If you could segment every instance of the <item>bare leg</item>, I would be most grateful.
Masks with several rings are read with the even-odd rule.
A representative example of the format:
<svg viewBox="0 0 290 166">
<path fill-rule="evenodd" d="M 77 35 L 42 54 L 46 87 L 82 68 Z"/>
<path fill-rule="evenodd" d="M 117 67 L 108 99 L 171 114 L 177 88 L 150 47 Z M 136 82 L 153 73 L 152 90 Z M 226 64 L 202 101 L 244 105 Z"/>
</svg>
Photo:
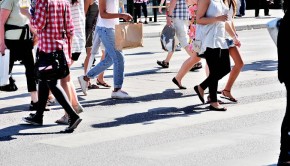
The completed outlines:
<svg viewBox="0 0 290 166">
<path fill-rule="evenodd" d="M 228 97 L 233 98 L 233 97 L 230 92 L 234 83 L 238 76 L 241 70 L 244 65 L 243 60 L 242 61 L 241 56 L 239 50 L 238 51 L 237 47 L 231 47 L 229 50 L 230 55 L 232 58 L 235 64 L 230 73 L 228 81 L 224 89 L 226 91 L 223 91 L 224 95 L 226 95 Z"/>
<path fill-rule="evenodd" d="M 104 78 L 104 72 L 103 72 L 99 74 L 97 78 L 97 81 L 101 83 L 105 83 Z M 103 49 L 102 51 L 102 55 L 100 61 L 102 61 L 105 57 L 105 53 Z"/>
<path fill-rule="evenodd" d="M 37 91 L 34 91 L 30 92 L 31 97 L 31 101 L 34 103 L 38 102 L 38 92 Z"/>
<path fill-rule="evenodd" d="M 174 52 L 168 52 L 166 59 L 165 58 L 164 62 L 169 62 L 171 59 Z"/>
<path fill-rule="evenodd" d="M 195 64 L 200 61 L 201 58 L 197 57 L 197 54 L 194 52 L 190 50 L 189 49 L 188 45 L 186 48 L 185 46 L 185 49 L 190 56 L 182 65 L 177 74 L 175 77 L 179 84 L 180 85 L 182 85 L 181 82 L 182 79 L 185 75 L 194 65 Z"/>
</svg>

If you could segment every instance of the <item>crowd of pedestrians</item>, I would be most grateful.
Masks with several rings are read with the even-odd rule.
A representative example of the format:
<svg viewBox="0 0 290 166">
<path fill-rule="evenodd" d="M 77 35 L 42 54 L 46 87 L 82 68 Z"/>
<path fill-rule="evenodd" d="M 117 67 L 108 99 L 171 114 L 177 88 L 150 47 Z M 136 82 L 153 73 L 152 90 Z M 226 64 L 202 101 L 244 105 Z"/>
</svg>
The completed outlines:
<svg viewBox="0 0 290 166">
<path fill-rule="evenodd" d="M 0 52 L 3 53 L 6 48 L 10 50 L 10 66 L 9 73 L 11 73 L 15 61 L 22 60 L 26 70 L 27 88 L 31 98 L 29 109 L 37 111 L 22 119 L 26 122 L 35 125 L 42 125 L 44 112 L 48 103 L 53 104 L 54 97 L 65 111 L 64 115 L 55 122 L 69 125 L 64 131 L 71 132 L 76 128 L 82 120 L 79 115 L 84 109 L 78 101 L 76 90 L 72 80 L 73 76 L 69 73 L 63 78 L 37 79 L 34 74 L 35 64 L 32 51 L 37 43 L 37 59 L 45 59 L 54 52 L 62 52 L 70 68 L 74 61 L 78 61 L 81 54 L 86 51 L 86 57 L 84 63 L 84 75 L 77 77 L 82 91 L 87 96 L 87 89 L 98 89 L 100 85 L 108 88 L 112 87 L 104 81 L 104 71 L 113 65 L 113 90 L 110 98 L 117 99 L 132 99 L 130 95 L 123 90 L 125 61 L 123 51 L 115 49 L 115 33 L 114 29 L 121 19 L 128 21 L 133 19 L 131 15 L 125 12 L 122 1 L 114 0 L 32 0 L 30 8 L 20 6 L 20 0 L 1 0 L 0 33 Z M 186 73 L 193 69 L 201 68 L 200 59 L 204 58 L 206 62 L 206 78 L 198 85 L 193 87 L 201 102 L 205 104 L 204 93 L 207 88 L 209 92 L 207 99 L 210 110 L 226 112 L 227 108 L 222 106 L 217 98 L 218 93 L 223 97 L 233 102 L 239 102 L 231 93 L 233 85 L 239 74 L 244 64 L 239 49 L 241 43 L 235 28 L 234 20 L 235 16 L 245 16 L 245 4 L 244 0 L 196 0 L 166 0 L 166 25 L 175 27 L 177 40 L 181 46 L 189 56 L 184 62 L 172 82 L 180 89 L 187 89 L 182 84 L 182 80 Z M 285 61 L 290 62 L 285 53 L 289 53 L 289 48 L 285 43 L 284 37 L 288 35 L 289 23 L 288 0 L 284 4 L 286 14 L 281 23 L 278 40 L 279 70 L 279 80 L 285 84 L 287 91 L 289 87 L 289 81 L 282 71 L 287 70 L 289 65 L 285 65 Z M 289 163 L 289 108 L 288 104 L 281 131 L 281 151 L 279 163 Z M 141 24 L 141 7 L 142 7 L 145 19 L 144 23 L 147 24 L 147 0 L 135 0 L 134 5 L 137 10 L 137 15 Z M 169 68 L 169 62 L 174 52 L 168 52 L 166 60 L 156 62 L 164 68 Z M 230 72 L 226 86 L 220 91 L 218 91 L 218 81 Z M 201 40 L 200 50 L 196 50 L 192 47 L 196 40 Z M 95 56 L 102 54 L 100 62 L 93 67 Z M 265 1 L 265 16 L 269 16 L 269 10 Z M 161 0 L 159 11 L 162 12 L 164 0 Z M 259 7 L 256 7 L 255 17 L 259 16 Z M 231 69 L 230 56 L 233 60 L 234 65 Z M 257 0 L 257 6 L 262 2 Z M 203 38 L 198 38 L 197 34 Z"/>
</svg>

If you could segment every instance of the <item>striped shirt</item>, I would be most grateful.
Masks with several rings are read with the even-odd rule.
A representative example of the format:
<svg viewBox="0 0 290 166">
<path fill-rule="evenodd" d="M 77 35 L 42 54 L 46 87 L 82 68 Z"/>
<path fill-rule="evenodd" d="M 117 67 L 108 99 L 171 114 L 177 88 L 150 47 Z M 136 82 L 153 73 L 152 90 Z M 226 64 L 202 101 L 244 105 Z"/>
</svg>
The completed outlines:
<svg viewBox="0 0 290 166">
<path fill-rule="evenodd" d="M 77 53 L 86 51 L 85 50 L 85 45 L 86 41 L 85 30 L 85 19 L 84 6 L 84 2 L 85 1 L 81 0 L 79 2 L 72 5 L 71 2 L 71 0 L 69 0 L 69 1 L 71 5 L 71 14 L 74 26 L 74 35 L 72 43 L 72 53 Z"/>
<path fill-rule="evenodd" d="M 177 2 L 172 15 L 173 18 L 177 18 L 183 20 L 188 20 L 189 18 L 189 14 L 186 2 L 184 1 L 186 0 L 177 0 Z"/>
</svg>

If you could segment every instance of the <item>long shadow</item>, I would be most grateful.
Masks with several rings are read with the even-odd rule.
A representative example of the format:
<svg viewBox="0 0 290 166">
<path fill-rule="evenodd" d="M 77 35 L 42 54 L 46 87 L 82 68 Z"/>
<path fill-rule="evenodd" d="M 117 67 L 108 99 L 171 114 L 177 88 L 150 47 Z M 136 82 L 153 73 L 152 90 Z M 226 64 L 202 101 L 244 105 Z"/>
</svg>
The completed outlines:
<svg viewBox="0 0 290 166">
<path fill-rule="evenodd" d="M 278 62 L 273 60 L 265 60 L 261 61 L 257 61 L 250 64 L 245 64 L 242 70 L 243 71 L 252 71 L 250 70 L 255 71 L 273 71 L 277 70 L 277 68 Z"/>
<path fill-rule="evenodd" d="M 0 110 L 0 114 L 16 113 L 17 112 L 29 111 L 29 105 L 27 104 L 23 104 L 21 105 L 14 105 L 9 107 L 1 108 Z"/>
<path fill-rule="evenodd" d="M 137 53 L 133 53 L 127 54 L 126 52 L 125 56 L 133 56 L 136 55 L 134 56 L 141 55 L 147 55 L 152 54 L 161 53 L 163 52 L 135 52 Z"/>
<path fill-rule="evenodd" d="M 1 129 L 0 130 L 0 142 L 3 141 L 10 141 L 18 138 L 13 137 L 15 136 L 34 135 L 38 135 L 55 134 L 60 134 L 64 132 L 54 132 L 36 133 L 20 133 L 20 131 L 28 129 L 37 128 L 41 128 L 54 126 L 56 125 L 51 125 L 35 126 L 27 124 L 19 124 L 17 125 L 11 126 Z"/>
<path fill-rule="evenodd" d="M 22 98 L 30 96 L 30 94 L 28 93 L 23 93 L 21 94 L 12 95 L 10 96 L 0 97 L 0 100 L 6 100 L 18 98 Z M 4 92 L 0 91 L 0 95 L 2 93 L 14 93 L 12 92 Z"/>
<path fill-rule="evenodd" d="M 81 103 L 85 105 L 85 107 L 91 106 L 90 107 L 98 105 L 100 106 L 104 106 L 121 104 L 136 103 L 152 101 L 156 100 L 160 101 L 161 100 L 172 99 L 179 98 L 183 98 L 191 96 L 195 96 L 193 95 L 182 95 L 184 94 L 180 92 L 176 93 L 173 89 L 168 89 L 160 93 L 150 94 L 133 98 L 129 100 L 122 100 L 106 99 L 97 100 L 83 101 L 85 102 Z"/>
<path fill-rule="evenodd" d="M 143 123 L 143 125 L 145 125 L 152 124 L 154 120 L 166 119 L 170 118 L 181 117 L 186 117 L 190 115 L 200 114 L 200 113 L 205 112 L 207 111 L 203 108 L 195 108 L 201 105 L 200 104 L 198 105 L 193 105 L 182 108 L 170 107 L 163 107 L 151 109 L 146 112 L 139 113 L 133 114 L 118 118 L 111 122 L 106 122 L 92 125 L 92 127 L 97 128 L 106 128 L 119 126 L 127 124 Z"/>
</svg>

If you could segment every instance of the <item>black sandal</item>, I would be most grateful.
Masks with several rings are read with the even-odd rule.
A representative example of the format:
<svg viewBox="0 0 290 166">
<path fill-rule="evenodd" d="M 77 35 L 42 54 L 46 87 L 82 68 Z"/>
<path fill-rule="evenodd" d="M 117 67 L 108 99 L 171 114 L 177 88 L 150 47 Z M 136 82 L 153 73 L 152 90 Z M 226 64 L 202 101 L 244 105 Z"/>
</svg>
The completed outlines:
<svg viewBox="0 0 290 166">
<path fill-rule="evenodd" d="M 169 68 L 169 62 L 165 62 L 164 60 L 162 61 L 157 61 L 157 64 L 164 68 Z"/>
<path fill-rule="evenodd" d="M 179 87 L 179 89 L 187 89 L 187 88 L 179 84 L 175 77 L 172 79 L 172 82 Z"/>
<path fill-rule="evenodd" d="M 195 71 L 202 68 L 202 63 L 200 62 L 196 63 L 190 70 L 191 71 Z"/>
<path fill-rule="evenodd" d="M 101 83 L 97 78 L 97 85 L 100 85 L 101 86 L 110 88 L 111 86 L 105 82 Z"/>
<path fill-rule="evenodd" d="M 232 97 L 226 96 L 224 92 L 229 92 L 230 94 L 230 91 L 226 90 L 222 90 L 221 93 L 222 94 L 221 98 L 223 98 L 233 102 L 238 102 L 238 100 L 236 100 L 236 99 Z"/>
</svg>

